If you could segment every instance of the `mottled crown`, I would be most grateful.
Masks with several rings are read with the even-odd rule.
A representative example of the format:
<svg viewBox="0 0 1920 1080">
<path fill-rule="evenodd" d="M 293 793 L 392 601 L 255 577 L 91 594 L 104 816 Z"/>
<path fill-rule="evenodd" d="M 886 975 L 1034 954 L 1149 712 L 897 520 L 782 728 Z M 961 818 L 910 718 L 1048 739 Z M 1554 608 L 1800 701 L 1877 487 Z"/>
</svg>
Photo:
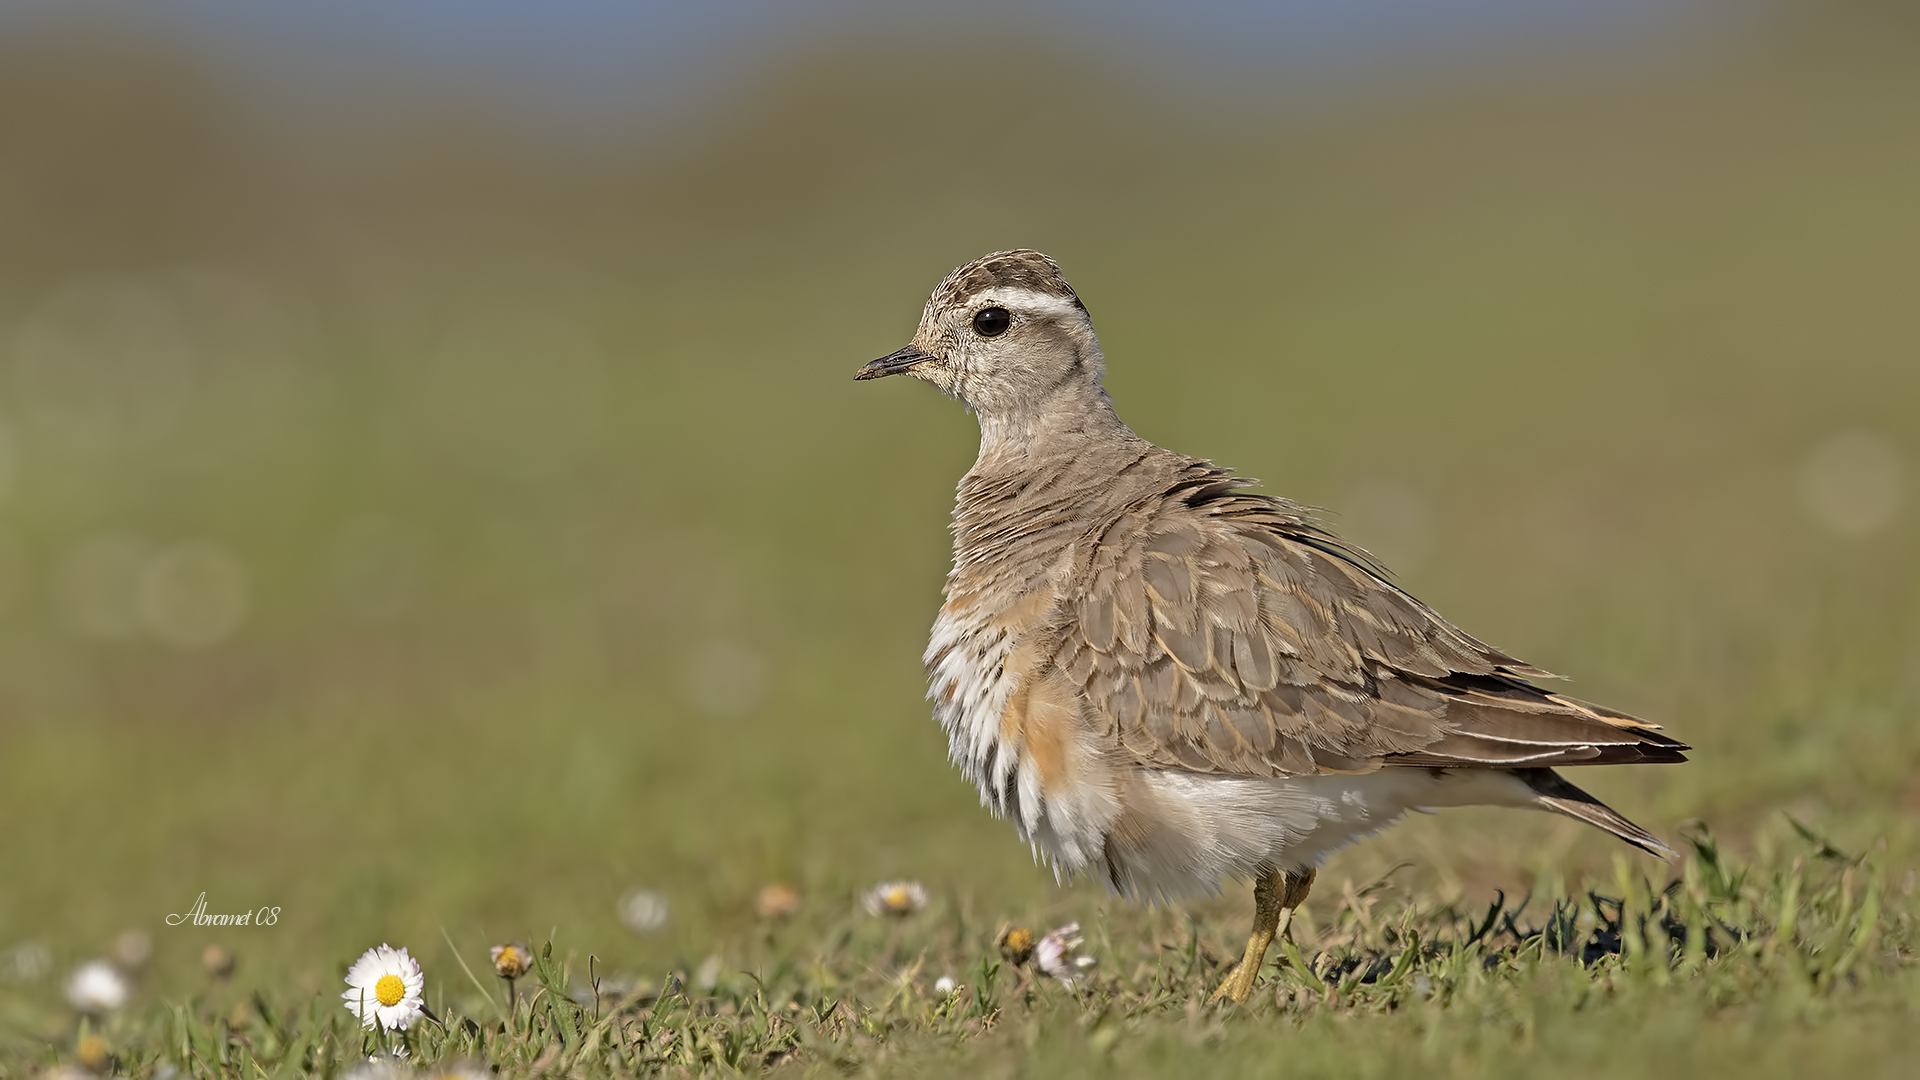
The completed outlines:
<svg viewBox="0 0 1920 1080">
<path fill-rule="evenodd" d="M 1054 260 L 1043 253 L 1029 249 L 1016 249 L 991 253 L 958 267 L 933 292 L 931 306 L 964 305 L 972 296 L 993 288 L 1020 289 L 1065 300 L 1085 311 L 1085 306 L 1068 283 Z"/>
</svg>

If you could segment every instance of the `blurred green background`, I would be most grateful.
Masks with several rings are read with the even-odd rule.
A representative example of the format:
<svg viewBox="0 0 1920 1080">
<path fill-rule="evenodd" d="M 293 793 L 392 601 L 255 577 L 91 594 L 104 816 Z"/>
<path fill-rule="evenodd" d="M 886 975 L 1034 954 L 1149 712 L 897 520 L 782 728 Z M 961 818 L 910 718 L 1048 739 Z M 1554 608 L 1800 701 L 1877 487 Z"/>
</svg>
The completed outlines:
<svg viewBox="0 0 1920 1080">
<path fill-rule="evenodd" d="M 823 919 L 876 879 L 911 876 L 976 918 L 1095 916 L 1109 901 L 1092 885 L 1062 892 L 947 765 L 918 662 L 947 562 L 950 494 L 975 449 L 972 419 L 922 385 L 852 383 L 856 366 L 905 342 L 928 289 L 958 261 L 1013 245 L 1055 254 L 1095 314 L 1121 415 L 1150 439 L 1257 475 L 1388 560 L 1403 584 L 1471 632 L 1575 680 L 1570 691 L 1656 719 L 1699 749 L 1686 767 L 1581 773 L 1579 781 L 1665 835 L 1698 818 L 1738 849 L 1777 831 L 1783 809 L 1855 849 L 1883 841 L 1909 867 L 1920 841 L 1920 491 L 1920 23 L 1903 4 L 1723 5 L 1694 21 L 1588 47 L 1578 34 L 1298 86 L 1183 67 L 1144 39 L 983 23 L 797 35 L 700 82 L 688 101 L 574 124 L 416 72 L 379 81 L 349 109 L 264 95 L 184 38 L 101 21 L 9 24 L 0 46 L 0 949 L 41 942 L 64 968 L 134 927 L 153 935 L 157 989 L 189 985 L 208 942 L 237 951 L 243 975 L 327 987 L 362 947 L 545 937 L 652 976 L 750 936 L 757 888 L 788 879 Z M 1417 859 L 1411 887 L 1476 897 L 1606 865 L 1615 848 L 1572 822 L 1469 810 L 1411 823 L 1331 864 L 1334 879 Z M 211 912 L 281 906 L 277 928 L 166 928 L 204 890 Z M 669 924 L 648 937 L 621 927 L 616 900 L 637 887 L 669 899 Z"/>
</svg>

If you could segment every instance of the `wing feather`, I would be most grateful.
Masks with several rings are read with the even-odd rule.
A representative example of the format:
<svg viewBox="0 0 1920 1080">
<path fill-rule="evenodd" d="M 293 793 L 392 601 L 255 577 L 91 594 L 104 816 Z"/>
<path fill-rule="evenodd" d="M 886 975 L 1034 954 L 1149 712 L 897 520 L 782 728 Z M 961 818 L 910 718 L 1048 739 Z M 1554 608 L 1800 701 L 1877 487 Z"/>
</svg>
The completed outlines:
<svg viewBox="0 0 1920 1080">
<path fill-rule="evenodd" d="M 1092 539 L 1065 592 L 1070 623 L 1055 661 L 1108 723 L 1116 745 L 1141 764 L 1236 775 L 1279 776 L 1321 772 L 1364 772 L 1383 767 L 1539 767 L 1610 762 L 1683 760 L 1686 747 L 1637 717 L 1549 692 L 1527 680 L 1552 676 L 1462 632 L 1386 579 L 1369 557 L 1310 524 L 1293 504 L 1240 492 L 1214 478 L 1179 485 L 1159 499 L 1134 505 Z"/>
</svg>

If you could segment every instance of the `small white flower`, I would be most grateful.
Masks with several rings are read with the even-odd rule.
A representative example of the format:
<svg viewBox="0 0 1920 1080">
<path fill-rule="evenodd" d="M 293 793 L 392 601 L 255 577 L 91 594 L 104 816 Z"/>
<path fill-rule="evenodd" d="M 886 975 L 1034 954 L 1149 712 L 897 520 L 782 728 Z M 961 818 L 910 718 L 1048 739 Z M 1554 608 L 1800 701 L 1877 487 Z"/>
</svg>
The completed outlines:
<svg viewBox="0 0 1920 1080">
<path fill-rule="evenodd" d="M 694 975 L 696 988 L 702 991 L 711 991 L 716 987 L 723 970 L 724 962 L 719 955 L 710 955 L 701 964 Z"/>
<path fill-rule="evenodd" d="M 532 965 L 532 953 L 527 945 L 519 943 L 511 943 L 491 947 L 490 954 L 497 974 L 503 979 L 514 980 L 527 974 Z"/>
<path fill-rule="evenodd" d="M 9 978 L 24 982 L 34 982 L 46 976 L 52 970 L 53 958 L 50 950 L 44 943 L 36 941 L 24 941 L 0 954 L 0 978 Z"/>
<path fill-rule="evenodd" d="M 669 905 L 667 899 L 659 893 L 643 889 L 629 891 L 619 901 L 619 913 L 623 922 L 636 933 L 650 933 L 661 929 L 666 925 L 669 915 Z"/>
<path fill-rule="evenodd" d="M 944 995 L 951 995 L 959 989 L 959 985 L 952 975 L 943 975 L 934 982 L 934 989 L 937 994 Z"/>
<path fill-rule="evenodd" d="M 879 884 L 862 895 L 862 903 L 868 913 L 875 916 L 903 917 L 924 908 L 928 900 L 928 895 L 924 887 L 917 881 L 898 880 Z"/>
<path fill-rule="evenodd" d="M 1077 922 L 1057 928 L 1040 939 L 1034 950 L 1033 961 L 1042 973 L 1053 977 L 1069 987 L 1076 985 L 1084 970 L 1095 963 L 1094 957 L 1074 956 L 1072 952 L 1083 944 Z"/>
<path fill-rule="evenodd" d="M 83 1013 L 96 1015 L 117 1010 L 126 1003 L 130 991 L 126 979 L 112 964 L 104 960 L 91 960 L 74 969 L 65 986 L 66 996 L 74 1008 Z"/>
<path fill-rule="evenodd" d="M 137 929 L 130 929 L 117 936 L 112 947 L 112 953 L 115 961 L 125 970 L 136 972 L 144 967 L 152 955 L 152 941 L 149 935 Z"/>
<path fill-rule="evenodd" d="M 349 987 L 342 995 L 349 1011 L 360 1018 L 363 1027 L 372 1028 L 377 1024 L 386 1030 L 404 1030 L 423 1013 L 424 976 L 419 965 L 404 948 L 396 950 L 383 944 L 367 951 L 350 968 L 345 979 Z"/>
</svg>

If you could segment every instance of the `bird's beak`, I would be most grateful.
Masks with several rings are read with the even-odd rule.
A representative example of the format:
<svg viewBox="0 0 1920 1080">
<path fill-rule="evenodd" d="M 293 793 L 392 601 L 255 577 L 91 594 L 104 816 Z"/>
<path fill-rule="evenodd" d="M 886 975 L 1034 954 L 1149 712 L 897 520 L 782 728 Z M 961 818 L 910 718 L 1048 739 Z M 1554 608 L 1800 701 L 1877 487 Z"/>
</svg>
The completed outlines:
<svg viewBox="0 0 1920 1080">
<path fill-rule="evenodd" d="M 932 356 L 912 346 L 906 346 L 892 353 L 869 362 L 857 371 L 855 376 L 856 380 L 868 380 L 901 373 L 918 364 L 934 360 Z"/>
</svg>

